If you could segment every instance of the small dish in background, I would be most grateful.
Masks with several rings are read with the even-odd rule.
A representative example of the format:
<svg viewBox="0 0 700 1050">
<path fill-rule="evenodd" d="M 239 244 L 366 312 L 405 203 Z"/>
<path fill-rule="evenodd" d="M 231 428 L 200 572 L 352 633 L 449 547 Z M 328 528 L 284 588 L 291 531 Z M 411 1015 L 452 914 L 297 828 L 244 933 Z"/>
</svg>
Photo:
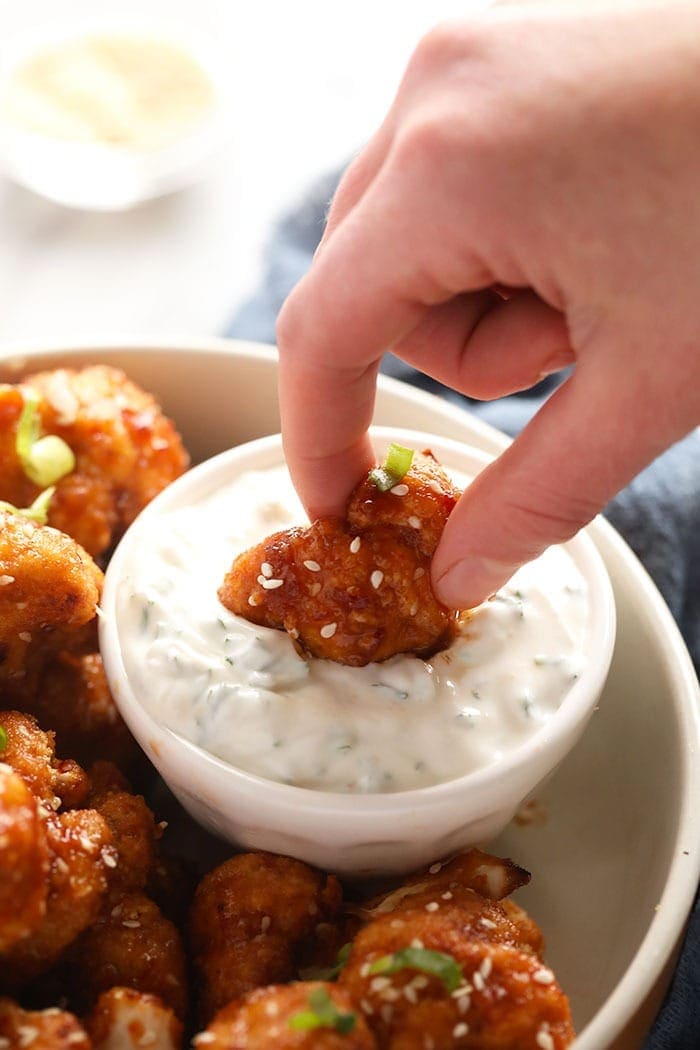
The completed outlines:
<svg viewBox="0 0 700 1050">
<path fill-rule="evenodd" d="M 25 33 L 4 43 L 0 72 L 0 167 L 9 178 L 50 199 L 72 207 L 94 210 L 120 210 L 186 186 L 206 173 L 208 163 L 231 139 L 232 88 L 223 55 L 218 55 L 215 44 L 192 27 L 164 21 L 102 19 Z"/>
</svg>

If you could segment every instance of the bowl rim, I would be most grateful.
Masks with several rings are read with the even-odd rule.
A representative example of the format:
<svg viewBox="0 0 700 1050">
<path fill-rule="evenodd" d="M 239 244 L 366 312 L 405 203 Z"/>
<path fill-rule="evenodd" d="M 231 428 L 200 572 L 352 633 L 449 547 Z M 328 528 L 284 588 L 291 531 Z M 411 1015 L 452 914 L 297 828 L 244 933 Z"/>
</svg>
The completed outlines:
<svg viewBox="0 0 700 1050">
<path fill-rule="evenodd" d="M 600 516 L 588 528 L 606 563 L 613 567 L 623 587 L 642 599 L 637 604 L 637 614 L 643 609 L 645 618 L 654 623 L 659 642 L 657 656 L 672 684 L 672 711 L 677 724 L 680 748 L 679 801 L 674 847 L 658 909 L 647 926 L 637 950 L 620 979 L 575 1041 L 576 1050 L 604 1050 L 633 1025 L 637 1024 L 637 1044 L 653 1018 L 653 1014 L 639 1021 L 646 1004 L 659 1005 L 665 974 L 682 935 L 700 878 L 700 814 L 696 803 L 700 795 L 700 687 L 687 647 L 667 606 L 644 566 L 610 523 Z M 277 358 L 275 346 L 254 341 L 211 336 L 194 337 L 166 331 L 158 335 L 104 331 L 90 335 L 65 336 L 57 341 L 15 341 L 0 348 L 0 373 L 5 368 L 7 381 L 13 381 L 38 359 L 46 367 L 61 367 L 60 358 L 87 359 L 92 355 L 113 359 L 136 358 L 142 353 L 166 357 L 206 353 L 247 362 L 252 360 L 273 366 Z M 382 374 L 377 384 L 381 392 L 399 394 L 405 403 L 435 410 L 439 403 L 440 415 L 458 428 L 464 427 L 467 416 L 469 428 L 490 452 L 499 452 L 511 442 L 505 434 L 468 412 L 432 394 Z"/>
<path fill-rule="evenodd" d="M 612 657 L 616 623 L 613 591 L 602 559 L 584 530 L 563 546 L 587 582 L 589 594 L 589 621 L 585 647 L 588 663 L 584 673 L 568 690 L 558 708 L 542 726 L 500 758 L 461 776 L 429 786 L 393 792 L 359 794 L 325 791 L 283 784 L 239 768 L 188 741 L 205 765 L 214 767 L 238 785 L 265 792 L 269 802 L 304 810 L 313 815 L 343 814 L 352 809 L 353 817 L 382 818 L 410 808 L 420 809 L 462 798 L 467 791 L 492 790 L 493 784 L 519 782 L 531 764 L 544 761 L 587 720 L 603 688 Z M 166 488 L 146 507 L 121 539 L 107 567 L 101 604 L 100 645 L 108 674 L 118 685 L 118 704 L 126 718 L 136 706 L 152 732 L 187 739 L 158 723 L 135 693 L 125 667 L 117 613 L 119 585 L 124 577 L 124 565 L 145 526 L 177 507 L 190 503 L 243 471 L 284 462 L 281 434 L 273 434 L 238 445 L 195 466 Z M 494 458 L 483 451 L 448 438 L 399 427 L 371 427 L 372 438 L 382 446 L 392 439 L 414 447 L 434 447 L 447 465 L 459 470 L 457 463 L 464 459 L 469 465 L 462 468 L 469 474 L 473 466 L 485 467 Z M 500 792 L 491 793 L 496 807 Z"/>
</svg>

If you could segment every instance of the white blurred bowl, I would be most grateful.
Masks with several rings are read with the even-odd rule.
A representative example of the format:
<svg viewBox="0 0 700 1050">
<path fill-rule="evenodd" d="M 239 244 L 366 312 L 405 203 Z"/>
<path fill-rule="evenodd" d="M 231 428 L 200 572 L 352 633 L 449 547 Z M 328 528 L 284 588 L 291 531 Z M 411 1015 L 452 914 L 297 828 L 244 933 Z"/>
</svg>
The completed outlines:
<svg viewBox="0 0 700 1050">
<path fill-rule="evenodd" d="M 167 43 L 180 49 L 200 66 L 212 86 L 212 105 L 203 116 L 171 141 L 150 150 L 97 141 L 73 141 L 26 129 L 5 117 L 0 103 L 0 170 L 16 182 L 49 199 L 72 208 L 95 211 L 120 211 L 185 187 L 208 175 L 215 158 L 230 144 L 233 136 L 233 84 L 228 57 L 220 52 L 216 42 L 192 24 L 170 19 L 114 13 L 87 18 L 36 24 L 2 42 L 0 61 L 0 100 L 16 71 L 29 59 L 48 48 L 86 38 L 116 35 Z"/>
<path fill-rule="evenodd" d="M 575 1050 L 639 1050 L 668 984 L 700 873 L 700 692 L 689 656 L 665 603 L 631 550 L 605 521 L 598 518 L 587 531 L 604 560 L 612 583 L 617 609 L 617 634 L 613 660 L 600 704 L 581 739 L 537 795 L 530 822 L 513 821 L 492 845 L 493 851 L 513 858 L 533 872 L 532 883 L 517 896 L 545 931 L 548 959 L 569 995 L 578 1032 Z M 76 345 L 24 346 L 0 359 L 0 381 L 14 381 L 25 371 L 61 366 L 79 367 L 92 362 L 118 366 L 159 397 L 166 411 L 175 418 L 196 463 L 235 444 L 279 431 L 276 354 L 272 347 L 226 340 L 102 339 Z M 380 424 L 412 427 L 455 439 L 495 454 L 508 444 L 507 438 L 469 413 L 414 388 L 380 376 L 375 419 Z"/>
<path fill-rule="evenodd" d="M 159 533 L 158 521 L 175 510 L 192 505 L 251 470 L 263 470 L 285 462 L 279 434 L 235 447 L 191 470 L 160 494 L 139 516 L 122 539 L 107 569 L 101 604 L 100 643 L 111 691 L 129 728 L 179 800 L 195 819 L 239 846 L 290 855 L 345 876 L 372 877 L 405 873 L 466 848 L 491 841 L 503 830 L 524 798 L 549 776 L 579 738 L 599 698 L 610 665 L 615 633 L 614 599 L 605 568 L 590 538 L 581 534 L 564 546 L 587 584 L 590 603 L 583 672 L 543 727 L 498 760 L 459 778 L 424 788 L 384 794 L 345 794 L 306 789 L 274 782 L 233 767 L 158 723 L 148 710 L 148 697 L 128 676 L 124 651 L 129 625 L 119 621 L 126 576 L 130 572 L 128 587 L 148 588 L 148 546 Z M 493 458 L 477 450 L 431 434 L 396 428 L 375 428 L 372 436 L 380 461 L 391 441 L 410 447 L 429 447 L 447 470 L 475 477 Z M 133 577 L 134 552 L 139 551 L 142 576 Z"/>
</svg>

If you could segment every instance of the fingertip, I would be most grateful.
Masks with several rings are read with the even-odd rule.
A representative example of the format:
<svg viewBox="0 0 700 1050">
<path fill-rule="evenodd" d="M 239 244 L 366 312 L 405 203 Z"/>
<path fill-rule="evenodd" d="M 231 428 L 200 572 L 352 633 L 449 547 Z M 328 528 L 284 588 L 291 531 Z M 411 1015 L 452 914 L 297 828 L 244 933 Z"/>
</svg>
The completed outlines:
<svg viewBox="0 0 700 1050">
<path fill-rule="evenodd" d="M 433 574 L 433 589 L 437 599 L 450 609 L 463 610 L 473 608 L 492 596 L 515 572 L 517 565 L 492 559 L 467 556 L 454 562 L 446 569 Z"/>
</svg>

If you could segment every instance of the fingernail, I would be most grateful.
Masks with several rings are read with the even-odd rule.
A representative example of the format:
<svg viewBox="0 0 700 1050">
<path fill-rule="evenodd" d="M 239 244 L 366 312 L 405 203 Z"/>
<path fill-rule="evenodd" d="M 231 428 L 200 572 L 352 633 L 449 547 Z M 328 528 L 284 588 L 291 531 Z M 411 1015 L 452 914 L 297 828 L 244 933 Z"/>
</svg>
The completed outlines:
<svg viewBox="0 0 700 1050">
<path fill-rule="evenodd" d="M 452 565 L 434 584 L 435 593 L 439 600 L 449 608 L 456 609 L 466 609 L 474 607 L 489 597 L 505 583 L 514 573 L 516 565 L 491 559 L 465 558 Z"/>
</svg>

